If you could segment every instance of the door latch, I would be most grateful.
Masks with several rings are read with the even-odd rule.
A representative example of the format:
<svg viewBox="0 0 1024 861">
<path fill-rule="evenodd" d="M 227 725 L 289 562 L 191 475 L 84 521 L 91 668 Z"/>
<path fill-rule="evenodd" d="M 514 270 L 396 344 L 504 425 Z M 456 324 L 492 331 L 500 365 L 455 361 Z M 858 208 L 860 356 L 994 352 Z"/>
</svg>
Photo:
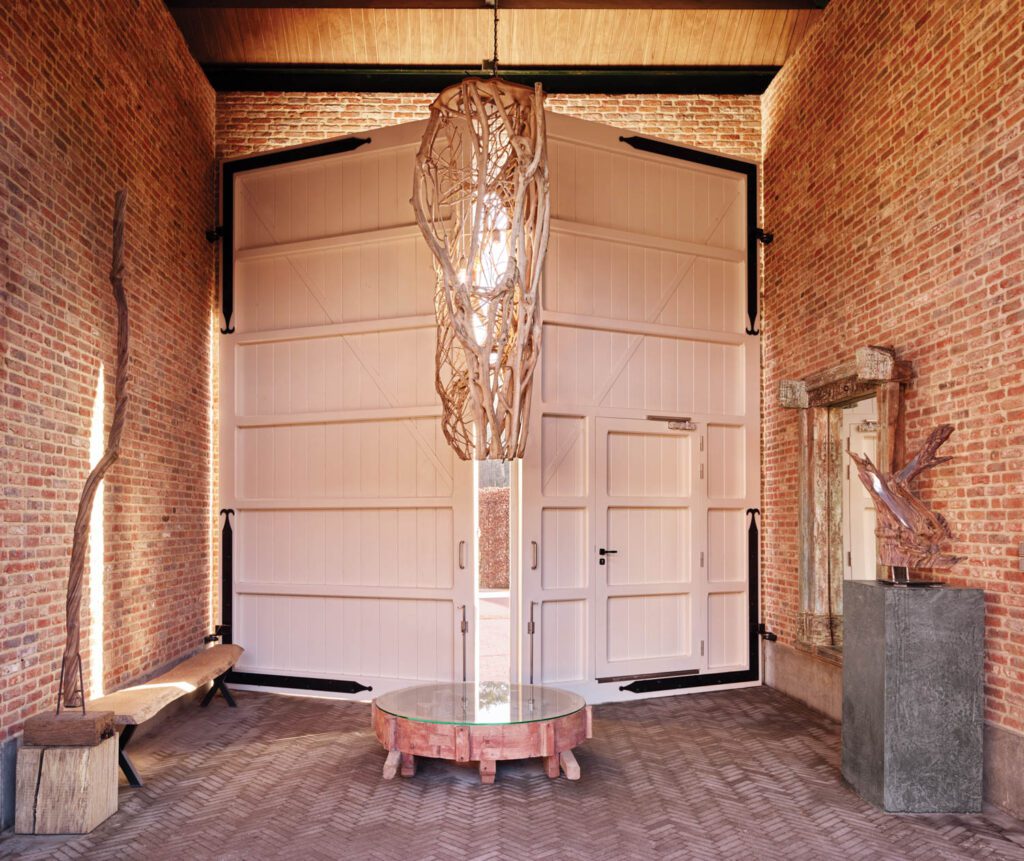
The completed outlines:
<svg viewBox="0 0 1024 861">
<path fill-rule="evenodd" d="M 599 565 L 606 565 L 606 556 L 612 555 L 616 555 L 618 551 L 604 548 L 600 548 L 598 551 L 600 557 L 599 561 Z"/>
</svg>

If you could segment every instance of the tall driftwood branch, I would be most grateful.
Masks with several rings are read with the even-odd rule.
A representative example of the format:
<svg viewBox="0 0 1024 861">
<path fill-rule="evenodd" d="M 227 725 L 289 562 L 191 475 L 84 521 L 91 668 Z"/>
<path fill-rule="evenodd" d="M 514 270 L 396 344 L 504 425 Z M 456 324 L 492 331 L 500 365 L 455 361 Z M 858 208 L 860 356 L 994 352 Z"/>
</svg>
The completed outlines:
<svg viewBox="0 0 1024 861">
<path fill-rule="evenodd" d="M 113 257 L 110 279 L 117 310 L 117 354 L 114 414 L 104 453 L 87 478 L 80 498 L 74 531 L 66 601 L 66 641 L 63 655 L 62 700 L 65 706 L 79 706 L 84 693 L 79 688 L 80 645 L 81 633 L 81 608 L 85 561 L 89 540 L 91 515 L 95 494 L 108 469 L 118 459 L 129 400 L 128 385 L 129 363 L 129 330 L 127 301 L 123 283 L 124 225 L 127 191 L 121 190 L 116 193 L 113 229 Z"/>
<path fill-rule="evenodd" d="M 941 425 L 933 430 L 916 455 L 899 471 L 890 475 L 882 475 L 867 456 L 848 452 L 857 467 L 859 477 L 873 500 L 877 513 L 876 526 L 879 560 L 883 565 L 923 568 L 946 568 L 961 562 L 962 558 L 942 553 L 942 545 L 954 538 L 944 517 L 926 506 L 910 489 L 909 483 L 923 472 L 952 459 L 936 457 L 936 452 L 954 431 L 952 425 Z"/>
</svg>

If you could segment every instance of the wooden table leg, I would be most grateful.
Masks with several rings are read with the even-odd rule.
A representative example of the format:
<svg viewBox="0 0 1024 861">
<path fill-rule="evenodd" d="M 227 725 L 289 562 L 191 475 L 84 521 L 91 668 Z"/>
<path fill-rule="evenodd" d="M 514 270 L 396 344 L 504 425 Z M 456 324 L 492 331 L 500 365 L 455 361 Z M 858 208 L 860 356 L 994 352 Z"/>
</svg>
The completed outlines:
<svg viewBox="0 0 1024 861">
<path fill-rule="evenodd" d="M 414 777 L 416 770 L 415 756 L 414 755 L 402 752 L 401 755 L 401 775 L 404 777 Z"/>
<path fill-rule="evenodd" d="M 383 770 L 383 778 L 387 780 L 393 779 L 397 774 L 402 755 L 399 750 L 390 750 L 387 755 Z"/>
<path fill-rule="evenodd" d="M 495 780 L 496 770 L 496 761 L 481 759 L 479 762 L 479 769 L 480 779 L 482 784 L 493 784 Z"/>
<path fill-rule="evenodd" d="M 560 774 L 559 754 L 555 754 L 553 755 L 544 757 L 545 770 L 548 777 L 554 779 L 558 778 Z"/>
<path fill-rule="evenodd" d="M 578 780 L 580 777 L 580 768 L 576 759 L 572 751 L 568 750 L 559 754 L 561 768 L 565 773 L 568 780 Z"/>
</svg>

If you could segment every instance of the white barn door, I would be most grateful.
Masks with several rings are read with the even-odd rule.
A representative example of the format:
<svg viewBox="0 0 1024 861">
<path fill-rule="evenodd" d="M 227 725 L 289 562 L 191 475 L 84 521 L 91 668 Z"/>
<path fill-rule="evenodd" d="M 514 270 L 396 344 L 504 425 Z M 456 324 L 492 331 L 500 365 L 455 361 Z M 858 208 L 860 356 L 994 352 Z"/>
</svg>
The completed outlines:
<svg viewBox="0 0 1024 861">
<path fill-rule="evenodd" d="M 521 678 L 575 688 L 596 702 L 712 684 L 757 682 L 756 543 L 750 526 L 759 502 L 759 345 L 748 290 L 756 285 L 756 269 L 750 265 L 750 216 L 757 186 L 753 166 L 669 146 L 668 155 L 632 146 L 610 127 L 549 114 L 549 143 L 553 219 L 543 292 L 544 337 L 527 452 L 521 467 Z M 639 145 L 660 150 L 660 142 L 646 140 Z"/>
<path fill-rule="evenodd" d="M 413 160 L 424 127 L 422 122 L 368 133 L 370 141 L 348 151 L 344 141 L 273 153 L 225 164 L 226 218 L 231 257 L 227 274 L 233 296 L 233 331 L 222 336 L 220 365 L 221 489 L 223 507 L 234 510 L 233 560 L 224 598 L 231 638 L 246 649 L 235 675 L 240 683 L 349 692 L 372 686 L 374 693 L 418 682 L 459 679 L 474 666 L 471 640 L 461 634 L 462 613 L 473 613 L 472 466 L 457 459 L 443 438 L 433 377 L 435 331 L 433 266 L 409 205 Z"/>
</svg>

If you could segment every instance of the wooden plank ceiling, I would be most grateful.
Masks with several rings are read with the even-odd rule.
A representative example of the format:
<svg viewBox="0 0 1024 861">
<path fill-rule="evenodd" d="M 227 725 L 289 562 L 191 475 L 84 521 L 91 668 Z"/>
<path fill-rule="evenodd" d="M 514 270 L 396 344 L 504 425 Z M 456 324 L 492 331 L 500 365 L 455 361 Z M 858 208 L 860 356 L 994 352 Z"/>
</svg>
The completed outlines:
<svg viewBox="0 0 1024 861">
<path fill-rule="evenodd" d="M 499 57 L 505 67 L 780 67 L 821 14 L 821 0 L 734 2 L 666 0 L 644 3 L 500 0 Z M 241 65 L 296 65 L 392 67 L 437 66 L 477 68 L 492 51 L 492 10 L 481 2 L 427 2 L 357 3 L 352 0 L 312 2 L 166 0 L 196 59 L 206 66 Z"/>
</svg>

